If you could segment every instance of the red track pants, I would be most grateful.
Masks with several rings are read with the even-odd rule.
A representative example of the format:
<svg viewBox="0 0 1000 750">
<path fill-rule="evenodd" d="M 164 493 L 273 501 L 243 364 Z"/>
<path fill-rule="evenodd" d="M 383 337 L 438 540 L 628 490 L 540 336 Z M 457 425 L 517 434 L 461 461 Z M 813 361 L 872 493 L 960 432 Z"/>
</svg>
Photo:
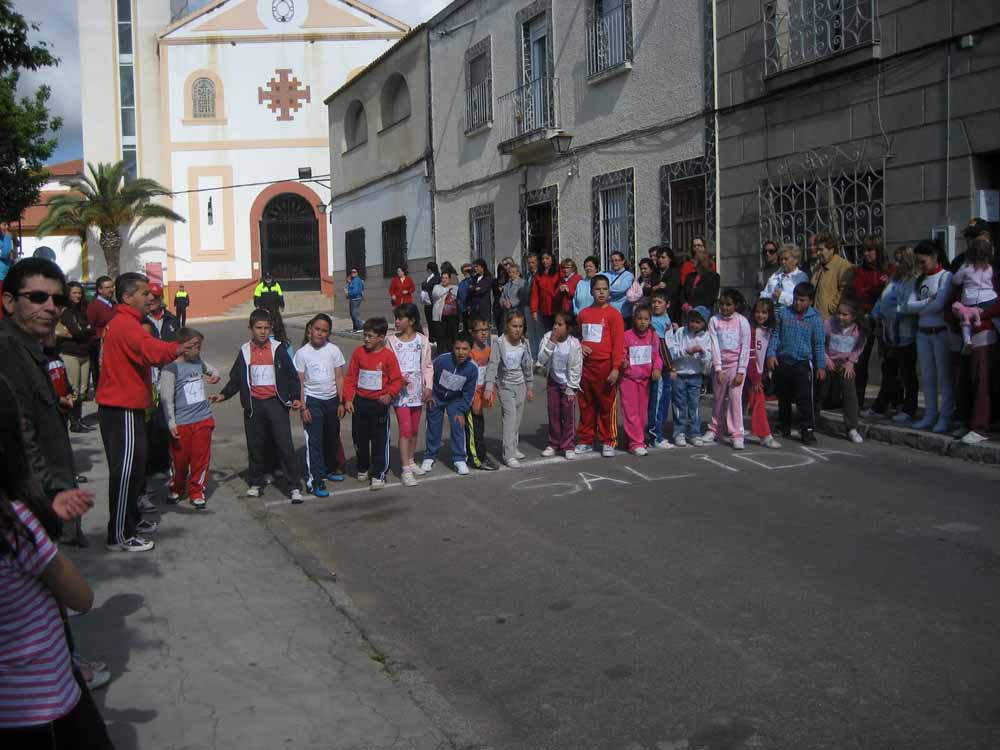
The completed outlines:
<svg viewBox="0 0 1000 750">
<path fill-rule="evenodd" d="M 212 417 L 195 423 L 177 426 L 180 438 L 170 440 L 170 452 L 173 474 L 170 491 L 182 496 L 186 491 L 190 499 L 204 497 L 204 489 L 210 462 L 212 432 L 216 423 Z"/>
<path fill-rule="evenodd" d="M 744 393 L 747 394 L 747 400 L 751 415 L 751 434 L 756 437 L 763 438 L 771 435 L 771 429 L 767 415 L 766 402 L 766 393 L 762 390 L 758 392 L 753 390 L 752 384 L 748 379 L 745 383 Z"/>
<path fill-rule="evenodd" d="M 581 379 L 581 390 L 578 397 L 580 416 L 580 422 L 577 431 L 577 443 L 583 445 L 593 445 L 595 429 L 602 444 L 615 447 L 618 435 L 617 414 L 618 387 L 609 385 L 606 380 L 612 368 L 611 360 L 599 362 L 585 361 Z"/>
</svg>

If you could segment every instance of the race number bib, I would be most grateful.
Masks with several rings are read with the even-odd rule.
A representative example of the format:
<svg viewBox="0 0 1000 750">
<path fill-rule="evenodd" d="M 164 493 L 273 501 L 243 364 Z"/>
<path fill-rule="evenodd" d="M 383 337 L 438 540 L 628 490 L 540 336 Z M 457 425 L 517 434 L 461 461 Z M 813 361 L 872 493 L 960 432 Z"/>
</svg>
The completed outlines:
<svg viewBox="0 0 1000 750">
<path fill-rule="evenodd" d="M 838 334 L 831 334 L 830 341 L 830 347 L 832 351 L 839 353 L 849 353 L 854 349 L 855 343 L 854 337 L 848 335 Z"/>
<path fill-rule="evenodd" d="M 720 349 L 726 351 L 731 351 L 739 349 L 739 332 L 730 330 L 718 331 L 718 337 Z"/>
<path fill-rule="evenodd" d="M 524 355 L 523 348 L 515 351 L 507 351 L 504 356 L 504 364 L 508 370 L 515 370 L 519 368 Z"/>
<path fill-rule="evenodd" d="M 419 371 L 420 367 L 420 346 L 417 342 L 416 344 L 405 344 L 397 353 L 400 369 L 406 373 L 411 373 Z"/>
<path fill-rule="evenodd" d="M 382 389 L 382 384 L 383 378 L 381 370 L 368 370 L 362 369 L 359 371 L 358 386 L 361 390 L 378 391 Z"/>
<path fill-rule="evenodd" d="M 458 391 L 463 389 L 467 379 L 466 377 L 458 374 L 446 371 L 442 371 L 439 381 L 441 386 L 446 390 L 451 391 Z"/>
<path fill-rule="evenodd" d="M 603 323 L 598 323 L 594 324 L 584 323 L 582 326 L 583 340 L 584 342 L 593 343 L 599 343 L 603 337 Z"/>
<path fill-rule="evenodd" d="M 485 366 L 477 366 L 478 373 L 477 376 L 477 386 L 480 386 L 484 384 L 487 367 Z"/>
<path fill-rule="evenodd" d="M 652 360 L 652 345 L 629 346 L 629 361 L 631 366 L 637 366 L 651 364 Z"/>
<path fill-rule="evenodd" d="M 251 365 L 251 385 L 256 386 L 274 386 L 276 382 L 275 377 L 275 370 L 273 365 Z"/>
<path fill-rule="evenodd" d="M 198 380 L 186 382 L 183 386 L 184 396 L 188 405 L 192 405 L 206 400 L 203 380 L 199 376 Z"/>
<path fill-rule="evenodd" d="M 306 371 L 309 381 L 314 382 L 330 381 L 332 374 L 326 362 L 312 362 L 307 365 Z"/>
</svg>

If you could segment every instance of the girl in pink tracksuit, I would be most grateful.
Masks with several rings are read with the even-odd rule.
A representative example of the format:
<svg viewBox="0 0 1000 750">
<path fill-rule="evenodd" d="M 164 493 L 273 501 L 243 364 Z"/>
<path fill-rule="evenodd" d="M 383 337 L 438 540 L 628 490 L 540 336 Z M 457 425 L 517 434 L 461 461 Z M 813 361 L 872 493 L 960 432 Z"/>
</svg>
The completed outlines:
<svg viewBox="0 0 1000 750">
<path fill-rule="evenodd" d="M 651 309 L 644 304 L 633 311 L 633 327 L 625 332 L 625 365 L 620 383 L 620 393 L 622 398 L 624 427 L 630 452 L 638 456 L 648 455 L 645 445 L 645 430 L 648 407 L 650 382 L 659 380 L 661 376 L 662 362 L 659 337 L 651 327 Z"/>
<path fill-rule="evenodd" d="M 712 368 L 715 375 L 713 417 L 708 431 L 703 437 L 703 441 L 710 442 L 718 435 L 729 434 L 734 450 L 744 450 L 743 408 L 742 393 L 751 351 L 751 334 L 749 321 L 735 310 L 743 299 L 737 291 L 730 289 L 720 294 L 719 307 L 720 315 L 712 317 L 708 326 L 713 364 Z"/>
</svg>

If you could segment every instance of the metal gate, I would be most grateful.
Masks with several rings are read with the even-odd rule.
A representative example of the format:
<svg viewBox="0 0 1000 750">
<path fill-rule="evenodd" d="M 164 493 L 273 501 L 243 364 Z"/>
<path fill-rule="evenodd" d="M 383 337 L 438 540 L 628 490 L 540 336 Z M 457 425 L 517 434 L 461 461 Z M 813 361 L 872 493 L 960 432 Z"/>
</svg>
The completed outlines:
<svg viewBox="0 0 1000 750">
<path fill-rule="evenodd" d="M 885 231 L 884 191 L 885 158 L 865 159 L 862 149 L 849 153 L 836 146 L 797 155 L 782 164 L 774 177 L 769 177 L 758 189 L 759 231 L 760 243 L 769 240 L 806 249 L 809 236 L 824 231 L 832 232 L 839 238 L 844 256 L 854 264 L 860 260 L 862 244 L 866 236 L 884 237 Z"/>
<path fill-rule="evenodd" d="M 283 193 L 270 200 L 264 209 L 260 224 L 262 270 L 270 273 L 288 289 L 319 289 L 320 259 L 318 236 L 318 224 L 314 210 L 307 200 L 296 194 Z"/>
<path fill-rule="evenodd" d="M 406 217 L 404 216 L 382 222 L 382 240 L 383 278 L 390 278 L 395 275 L 396 269 L 400 267 L 406 263 L 407 255 L 406 230 Z"/>
</svg>

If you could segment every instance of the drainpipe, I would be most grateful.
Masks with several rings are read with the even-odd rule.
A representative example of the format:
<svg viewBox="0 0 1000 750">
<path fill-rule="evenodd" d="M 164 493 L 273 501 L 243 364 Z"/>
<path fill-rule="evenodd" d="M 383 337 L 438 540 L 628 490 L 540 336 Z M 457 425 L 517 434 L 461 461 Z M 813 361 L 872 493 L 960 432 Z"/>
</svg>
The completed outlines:
<svg viewBox="0 0 1000 750">
<path fill-rule="evenodd" d="M 951 113 L 951 82 L 952 48 L 950 41 L 947 47 L 946 82 L 946 141 L 945 170 L 945 224 L 950 226 L 950 198 L 951 178 L 950 167 L 951 147 L 950 143 Z"/>
</svg>

